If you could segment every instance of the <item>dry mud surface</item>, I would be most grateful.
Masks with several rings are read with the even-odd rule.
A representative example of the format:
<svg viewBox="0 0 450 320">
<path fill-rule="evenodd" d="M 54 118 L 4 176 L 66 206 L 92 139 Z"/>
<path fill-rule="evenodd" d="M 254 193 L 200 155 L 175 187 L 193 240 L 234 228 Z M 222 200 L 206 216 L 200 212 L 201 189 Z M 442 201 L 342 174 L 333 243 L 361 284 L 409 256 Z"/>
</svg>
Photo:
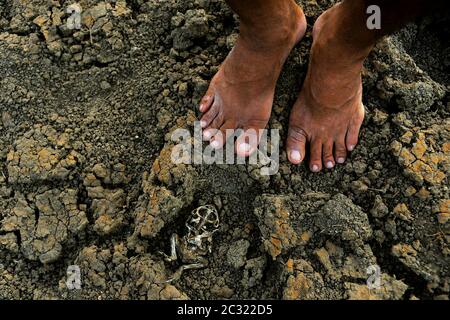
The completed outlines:
<svg viewBox="0 0 450 320">
<path fill-rule="evenodd" d="M 278 174 L 264 177 L 255 165 L 175 165 L 169 160 L 173 144 L 168 133 L 177 128 L 190 128 L 198 115 L 195 106 L 236 37 L 238 22 L 222 0 L 79 0 L 83 13 L 83 29 L 74 31 L 67 28 L 67 0 L 0 0 L 0 299 L 214 299 L 218 298 L 319 299 L 447 299 L 450 290 L 449 231 L 450 205 L 448 177 L 450 161 L 449 74 L 450 61 L 449 24 L 441 17 L 423 19 L 379 43 L 367 61 L 364 72 L 366 116 L 360 143 L 347 163 L 333 170 L 312 175 L 306 168 L 289 165 L 283 151 Z M 165 262 L 159 251 L 168 252 L 171 233 L 185 234 L 184 223 L 194 208 L 209 204 L 218 208 L 221 224 L 214 236 L 208 268 L 186 271 L 178 282 L 166 283 L 181 264 Z M 333 4 L 333 0 L 301 1 L 310 23 L 307 36 L 291 53 L 278 85 L 270 127 L 280 129 L 285 140 L 289 111 L 296 97 L 307 68 L 311 26 L 320 12 Z M 67 289 L 67 267 L 78 264 L 82 274 L 82 289 Z M 366 269 L 373 264 L 381 267 L 381 288 L 368 291 Z"/>
</svg>

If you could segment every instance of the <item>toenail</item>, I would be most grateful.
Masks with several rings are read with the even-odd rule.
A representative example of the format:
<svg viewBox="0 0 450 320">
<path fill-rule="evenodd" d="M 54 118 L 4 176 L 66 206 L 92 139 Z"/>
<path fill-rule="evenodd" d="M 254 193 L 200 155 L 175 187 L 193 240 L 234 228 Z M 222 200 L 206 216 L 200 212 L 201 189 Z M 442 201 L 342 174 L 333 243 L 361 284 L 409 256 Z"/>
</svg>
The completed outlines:
<svg viewBox="0 0 450 320">
<path fill-rule="evenodd" d="M 217 149 L 221 146 L 220 145 L 219 141 L 215 140 L 211 142 L 211 147 L 215 148 L 213 149 Z"/>
<path fill-rule="evenodd" d="M 199 110 L 203 112 L 204 106 L 205 108 L 204 104 L 202 104 L 199 106 Z"/>
<path fill-rule="evenodd" d="M 296 162 L 300 162 L 301 160 L 301 155 L 299 151 L 295 150 L 294 150 L 290 152 L 291 161 L 292 160 Z"/>
<path fill-rule="evenodd" d="M 246 143 L 241 143 L 239 146 L 239 152 L 242 153 L 246 153 L 246 152 L 250 151 L 251 147 L 250 144 Z"/>
<path fill-rule="evenodd" d="M 202 128 L 206 127 L 207 124 L 206 121 L 202 120 L 200 121 L 200 125 Z"/>
<path fill-rule="evenodd" d="M 313 173 L 314 172 L 318 172 L 319 170 L 319 169 L 318 165 L 313 165 L 312 168 Z"/>
<path fill-rule="evenodd" d="M 204 139 L 209 140 L 211 137 L 211 132 L 207 130 L 203 132 L 203 135 Z"/>
<path fill-rule="evenodd" d="M 330 169 L 334 167 L 334 165 L 332 161 L 328 161 L 326 165 L 327 168 Z"/>
<path fill-rule="evenodd" d="M 355 145 L 350 145 L 349 147 L 349 151 L 353 151 L 355 147 Z"/>
<path fill-rule="evenodd" d="M 338 163 L 343 164 L 345 162 L 345 158 L 341 157 L 340 156 L 337 160 Z"/>
</svg>

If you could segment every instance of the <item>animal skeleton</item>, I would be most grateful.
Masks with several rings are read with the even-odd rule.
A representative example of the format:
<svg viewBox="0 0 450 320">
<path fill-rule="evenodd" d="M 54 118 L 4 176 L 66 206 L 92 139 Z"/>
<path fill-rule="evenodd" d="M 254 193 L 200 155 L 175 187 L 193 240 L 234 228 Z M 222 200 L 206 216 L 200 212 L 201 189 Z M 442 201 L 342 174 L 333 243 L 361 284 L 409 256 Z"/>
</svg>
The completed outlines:
<svg viewBox="0 0 450 320">
<path fill-rule="evenodd" d="M 171 252 L 170 256 L 164 254 L 166 261 L 170 262 L 177 261 L 179 256 L 184 264 L 177 270 L 172 278 L 165 282 L 171 282 L 179 280 L 183 272 L 184 271 L 190 269 L 200 269 L 206 267 L 208 263 L 204 256 L 212 252 L 212 238 L 214 234 L 218 229 L 220 224 L 218 212 L 212 205 L 205 205 L 197 208 L 192 211 L 191 215 L 185 224 L 188 231 L 186 235 L 181 238 L 175 233 L 171 236 Z"/>
</svg>

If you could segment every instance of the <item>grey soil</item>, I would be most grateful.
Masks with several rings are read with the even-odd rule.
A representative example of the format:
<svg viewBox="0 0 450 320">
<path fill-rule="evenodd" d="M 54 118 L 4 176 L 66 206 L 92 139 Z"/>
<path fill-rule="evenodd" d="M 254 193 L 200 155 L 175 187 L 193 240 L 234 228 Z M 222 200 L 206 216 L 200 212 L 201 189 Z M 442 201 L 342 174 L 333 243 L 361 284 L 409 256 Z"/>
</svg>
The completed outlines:
<svg viewBox="0 0 450 320">
<path fill-rule="evenodd" d="M 449 69 L 450 65 L 449 23 L 440 17 L 423 19 L 379 43 L 369 58 L 364 71 L 366 117 L 359 145 L 345 165 L 314 175 L 304 166 L 291 166 L 282 151 L 279 173 L 271 177 L 263 176 L 254 165 L 175 165 L 169 160 L 173 144 L 168 133 L 177 128 L 191 128 L 198 115 L 195 106 L 232 45 L 237 33 L 237 20 L 222 0 L 168 1 L 153 0 L 81 1 L 83 29 L 68 30 L 66 8 L 72 1 L 54 0 L 0 0 L 0 276 L 0 299 L 186 299 L 249 298 L 288 299 L 445 299 L 450 292 L 449 224 L 450 210 L 448 175 L 450 167 Z M 219 210 L 221 225 L 214 237 L 208 268 L 186 271 L 178 282 L 166 284 L 180 264 L 165 262 L 159 251 L 168 252 L 171 233 L 186 234 L 184 224 L 192 209 L 209 203 Z M 311 36 L 311 28 L 289 58 L 278 84 L 270 127 L 280 129 L 285 140 L 289 113 L 306 72 Z M 335 2 L 330 0 L 301 1 L 310 27 L 320 13 Z M 70 290 L 66 287 L 67 267 L 78 264 L 82 274 L 82 289 Z M 368 266 L 379 265 L 381 272 L 381 288 L 369 290 L 366 284 Z"/>
</svg>

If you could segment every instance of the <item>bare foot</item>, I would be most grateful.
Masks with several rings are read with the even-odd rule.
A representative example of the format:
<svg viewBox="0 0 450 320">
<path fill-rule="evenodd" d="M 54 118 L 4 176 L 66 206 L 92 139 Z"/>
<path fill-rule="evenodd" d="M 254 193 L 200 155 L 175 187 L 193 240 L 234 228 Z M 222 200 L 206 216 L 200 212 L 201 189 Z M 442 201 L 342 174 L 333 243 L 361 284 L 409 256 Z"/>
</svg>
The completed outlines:
<svg viewBox="0 0 450 320">
<path fill-rule="evenodd" d="M 226 139 L 225 130 L 230 129 L 243 129 L 245 133 L 236 140 L 236 151 L 239 156 L 248 156 L 257 149 L 260 130 L 265 128 L 270 117 L 276 83 L 283 65 L 290 52 L 295 45 L 304 35 L 306 28 L 306 20 L 301 8 L 296 5 L 294 1 L 289 1 L 286 6 L 279 6 L 283 12 L 273 13 L 280 16 L 279 22 L 269 25 L 262 18 L 258 25 L 247 25 L 241 21 L 240 34 L 235 46 L 229 54 L 212 80 L 208 90 L 200 104 L 200 111 L 204 113 L 201 119 L 201 125 L 204 129 L 203 134 L 205 139 L 210 141 L 213 148 L 222 148 Z"/>
<path fill-rule="evenodd" d="M 324 167 L 330 169 L 334 167 L 336 163 L 344 163 L 347 157 L 347 151 L 352 151 L 357 144 L 359 131 L 364 118 L 364 107 L 362 103 L 362 89 L 361 72 L 364 59 L 370 51 L 370 47 L 360 51 L 350 47 L 343 37 L 339 35 L 339 12 L 342 8 L 338 4 L 322 14 L 315 23 L 313 31 L 313 45 L 311 51 L 309 69 L 300 94 L 291 112 L 290 123 L 287 144 L 287 151 L 288 159 L 294 164 L 299 164 L 305 159 L 307 146 L 309 150 L 309 166 L 311 171 L 318 172 Z"/>
</svg>

